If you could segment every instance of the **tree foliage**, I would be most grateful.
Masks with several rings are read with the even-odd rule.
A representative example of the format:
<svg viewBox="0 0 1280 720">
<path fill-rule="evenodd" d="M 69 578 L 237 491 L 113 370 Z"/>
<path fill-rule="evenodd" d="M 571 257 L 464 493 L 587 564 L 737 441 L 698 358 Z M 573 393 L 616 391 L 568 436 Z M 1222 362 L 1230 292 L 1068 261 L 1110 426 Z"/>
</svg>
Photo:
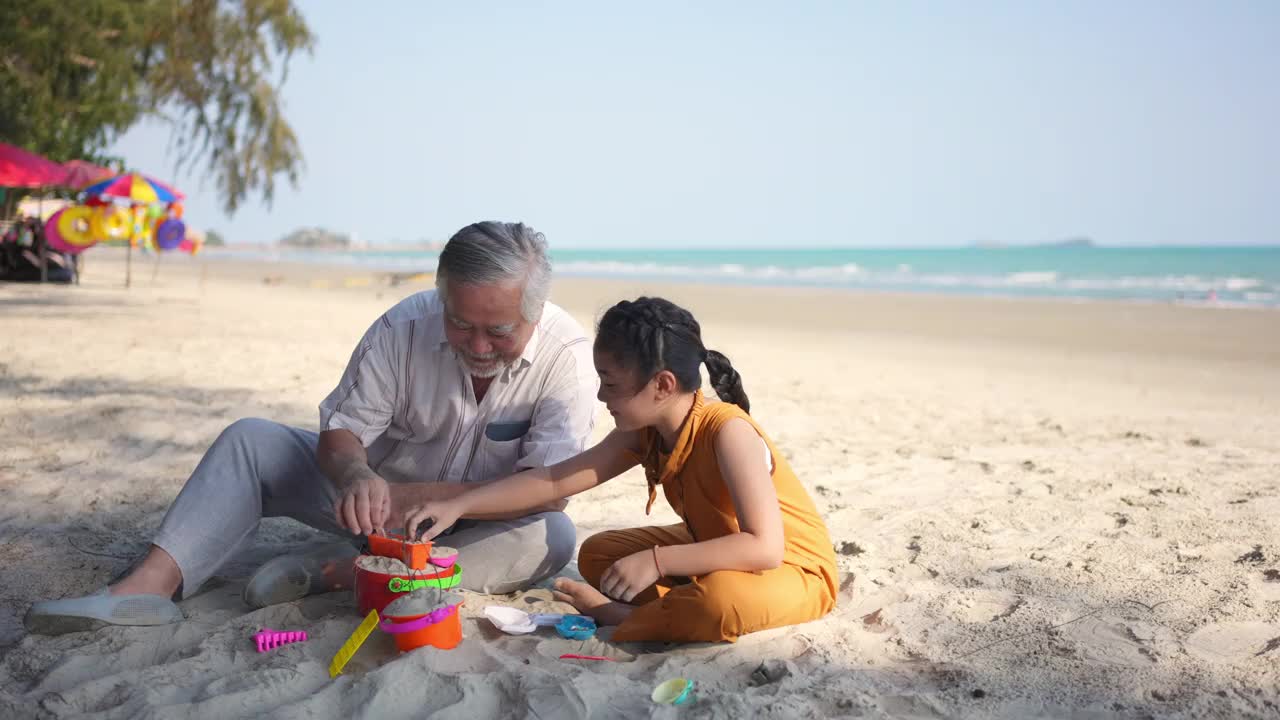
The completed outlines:
<svg viewBox="0 0 1280 720">
<path fill-rule="evenodd" d="M 303 164 L 299 142 L 284 115 L 279 94 L 292 56 L 312 49 L 315 38 L 290 0 L 20 0 L 0 3 L 0 139 L 61 161 L 78 157 L 104 163 L 114 160 L 105 154 L 118 136 L 144 117 L 158 117 L 171 125 L 177 168 L 206 168 L 221 194 L 226 210 L 231 213 L 255 194 L 270 204 L 280 175 L 296 185 Z"/>
</svg>

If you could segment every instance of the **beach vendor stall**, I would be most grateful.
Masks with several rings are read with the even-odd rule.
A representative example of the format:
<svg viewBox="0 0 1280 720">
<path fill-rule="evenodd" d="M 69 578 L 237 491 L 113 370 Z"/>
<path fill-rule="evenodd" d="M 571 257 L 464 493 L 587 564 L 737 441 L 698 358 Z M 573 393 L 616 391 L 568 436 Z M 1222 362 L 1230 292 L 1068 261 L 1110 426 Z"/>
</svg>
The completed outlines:
<svg viewBox="0 0 1280 720">
<path fill-rule="evenodd" d="M 36 192 L 37 206 L 34 215 L 38 218 L 44 213 L 39 204 L 50 189 L 65 187 L 66 169 L 51 160 L 12 145 L 0 143 L 0 279 L 48 281 L 50 257 L 39 223 L 18 212 L 19 202 L 26 196 Z M 53 264 L 66 270 L 63 258 L 56 257 Z M 60 271 L 54 279 L 66 281 L 70 276 Z"/>
</svg>

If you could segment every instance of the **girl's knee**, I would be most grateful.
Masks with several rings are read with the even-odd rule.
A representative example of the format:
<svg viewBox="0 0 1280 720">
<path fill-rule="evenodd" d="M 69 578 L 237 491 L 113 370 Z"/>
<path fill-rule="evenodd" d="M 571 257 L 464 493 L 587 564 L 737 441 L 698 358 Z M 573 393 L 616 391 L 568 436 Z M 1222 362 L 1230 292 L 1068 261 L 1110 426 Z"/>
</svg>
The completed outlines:
<svg viewBox="0 0 1280 720">
<path fill-rule="evenodd" d="M 746 632 L 742 625 L 740 612 L 735 603 L 735 598 L 722 593 L 703 593 L 694 598 L 687 606 L 681 609 L 681 624 L 689 642 L 711 642 L 735 639 Z"/>
<path fill-rule="evenodd" d="M 617 641 L 655 641 L 680 643 L 733 641 L 743 634 L 738 612 L 731 598 L 715 594 L 709 595 L 684 586 L 669 593 L 662 599 L 644 607 L 621 625 L 612 638 Z"/>
</svg>

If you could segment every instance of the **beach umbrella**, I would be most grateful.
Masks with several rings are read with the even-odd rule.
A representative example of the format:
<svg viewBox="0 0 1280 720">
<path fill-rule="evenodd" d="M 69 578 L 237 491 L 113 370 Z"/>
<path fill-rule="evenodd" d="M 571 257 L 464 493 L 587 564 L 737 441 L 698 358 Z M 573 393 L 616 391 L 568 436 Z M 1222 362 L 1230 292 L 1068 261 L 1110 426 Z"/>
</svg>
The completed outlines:
<svg viewBox="0 0 1280 720">
<path fill-rule="evenodd" d="M 65 168 L 53 161 L 9 144 L 0 143 L 0 187 L 33 188 L 38 187 L 61 186 L 65 180 L 67 173 Z"/>
<path fill-rule="evenodd" d="M 126 199 L 136 203 L 174 203 L 185 197 L 178 191 L 163 183 L 139 173 L 128 173 L 104 180 L 84 188 L 82 192 L 86 195 Z"/>
<path fill-rule="evenodd" d="M 77 189 L 111 178 L 117 175 L 116 171 L 77 159 L 65 162 L 61 166 L 68 172 L 63 184 L 67 187 Z"/>
<path fill-rule="evenodd" d="M 164 203 L 175 204 L 184 197 L 181 193 L 165 184 L 139 173 L 128 173 L 104 180 L 84 188 L 82 192 L 87 196 L 103 199 L 110 198 L 126 199 L 135 205 L 135 226 L 141 223 L 141 206 L 145 204 Z M 125 288 L 131 287 L 131 265 L 133 245 L 140 239 L 135 229 L 126 254 L 126 271 Z"/>
</svg>

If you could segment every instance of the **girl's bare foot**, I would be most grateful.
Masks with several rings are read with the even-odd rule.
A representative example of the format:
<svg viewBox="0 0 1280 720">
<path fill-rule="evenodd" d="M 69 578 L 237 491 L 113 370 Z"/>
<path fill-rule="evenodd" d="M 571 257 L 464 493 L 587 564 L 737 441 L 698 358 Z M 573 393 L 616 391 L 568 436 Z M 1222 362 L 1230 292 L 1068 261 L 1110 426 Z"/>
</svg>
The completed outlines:
<svg viewBox="0 0 1280 720">
<path fill-rule="evenodd" d="M 555 581 L 553 595 L 559 600 L 571 604 L 581 613 L 593 618 L 601 625 L 618 625 L 635 610 L 635 606 L 611 600 L 597 589 L 586 583 L 560 578 Z"/>
</svg>

